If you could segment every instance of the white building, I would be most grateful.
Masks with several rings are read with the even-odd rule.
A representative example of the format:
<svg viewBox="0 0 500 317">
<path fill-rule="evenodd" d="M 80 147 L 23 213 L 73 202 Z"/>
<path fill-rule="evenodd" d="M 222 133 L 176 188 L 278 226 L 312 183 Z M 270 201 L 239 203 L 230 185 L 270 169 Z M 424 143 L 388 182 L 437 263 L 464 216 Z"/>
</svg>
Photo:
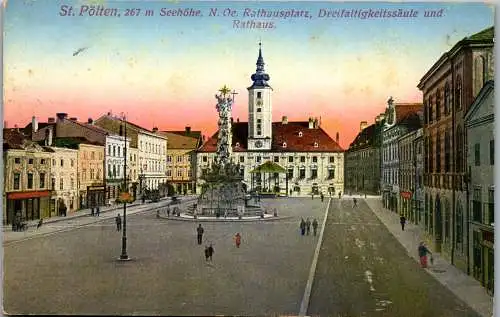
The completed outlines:
<svg viewBox="0 0 500 317">
<path fill-rule="evenodd" d="M 51 185 L 52 193 L 50 205 L 51 205 L 51 216 L 55 214 L 60 215 L 65 206 L 67 214 L 77 210 L 78 206 L 77 170 L 78 150 L 56 147 L 46 147 L 53 152 L 51 166 Z"/>
<path fill-rule="evenodd" d="M 107 187 L 106 194 L 107 192 L 107 200 L 108 204 L 112 204 L 117 198 L 124 183 L 125 153 L 125 146 L 127 147 L 127 151 L 129 151 L 130 145 L 130 139 L 123 136 L 115 135 L 106 135 L 105 156 L 105 183 Z M 128 178 L 131 176 L 127 174 Z"/>
<path fill-rule="evenodd" d="M 248 122 L 232 121 L 232 153 L 233 161 L 240 164 L 245 184 L 249 190 L 254 189 L 264 192 L 277 192 L 288 195 L 308 195 L 312 193 L 337 194 L 344 191 L 344 150 L 338 145 L 338 134 L 335 142 L 320 126 L 320 122 L 316 119 L 311 118 L 307 121 L 289 122 L 286 116 L 282 116 L 282 122 L 272 122 L 272 94 L 273 90 L 268 83 L 270 77 L 265 71 L 261 47 L 259 53 L 256 72 L 251 76 L 252 84 L 248 89 L 249 102 L 248 107 Z M 203 181 L 199 179 L 203 169 L 209 166 L 214 161 L 216 154 L 218 131 L 204 143 L 197 153 L 197 193 L 201 192 Z M 266 162 L 271 162 L 278 165 L 287 171 L 283 174 L 249 173 Z"/>
<path fill-rule="evenodd" d="M 494 265 L 494 192 L 495 188 L 494 183 L 494 144 L 495 124 L 494 113 L 495 109 L 494 96 L 494 81 L 488 81 L 484 86 L 466 113 L 465 122 L 467 139 L 468 185 L 468 218 L 470 225 L 468 234 L 469 238 L 470 270 L 475 278 L 479 280 L 485 288 L 493 289 Z"/>
</svg>

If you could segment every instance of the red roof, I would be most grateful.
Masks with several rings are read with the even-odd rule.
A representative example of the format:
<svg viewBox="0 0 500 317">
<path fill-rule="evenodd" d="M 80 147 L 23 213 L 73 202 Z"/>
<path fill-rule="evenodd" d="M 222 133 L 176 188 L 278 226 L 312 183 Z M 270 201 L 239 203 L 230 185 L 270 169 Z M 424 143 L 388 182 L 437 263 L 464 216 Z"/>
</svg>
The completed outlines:
<svg viewBox="0 0 500 317">
<path fill-rule="evenodd" d="M 275 152 L 343 152 L 344 150 L 321 128 L 308 129 L 309 122 L 288 122 L 288 124 L 282 124 L 282 122 L 274 122 L 272 125 L 272 145 L 270 151 Z M 232 122 L 232 144 L 234 152 L 242 152 L 247 151 L 248 122 Z M 218 131 L 211 137 L 200 147 L 199 152 L 216 152 L 217 144 Z M 302 132 L 302 136 L 299 136 L 299 132 Z M 283 143 L 286 143 L 286 147 L 283 147 Z M 240 144 L 236 148 L 236 143 Z M 314 146 L 317 142 L 317 147 Z"/>
</svg>

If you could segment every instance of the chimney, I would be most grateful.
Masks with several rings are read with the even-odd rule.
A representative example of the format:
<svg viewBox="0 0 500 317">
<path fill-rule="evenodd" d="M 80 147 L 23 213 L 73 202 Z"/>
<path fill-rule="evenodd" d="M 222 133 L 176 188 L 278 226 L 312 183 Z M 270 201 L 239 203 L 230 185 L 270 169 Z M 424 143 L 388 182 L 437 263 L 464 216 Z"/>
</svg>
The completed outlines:
<svg viewBox="0 0 500 317">
<path fill-rule="evenodd" d="M 282 116 L 282 124 L 284 125 L 288 124 L 288 120 L 287 116 Z"/>
<path fill-rule="evenodd" d="M 38 122 L 35 116 L 32 116 L 32 133 L 36 133 L 38 130 Z"/>
<path fill-rule="evenodd" d="M 339 141 L 339 134 L 337 131 L 336 136 L 336 142 L 338 145 Z"/>
<path fill-rule="evenodd" d="M 319 126 L 319 123 L 318 118 L 314 118 L 314 122 L 313 125 L 316 130 Z"/>
<path fill-rule="evenodd" d="M 309 118 L 308 127 L 309 129 L 313 129 L 314 125 L 313 117 L 312 119 L 311 117 Z"/>
<path fill-rule="evenodd" d="M 154 133 L 158 132 L 158 128 L 157 127 L 153 127 L 152 132 Z"/>
<path fill-rule="evenodd" d="M 52 127 L 49 126 L 45 131 L 45 145 L 47 146 L 51 146 L 52 144 L 53 132 Z"/>
<path fill-rule="evenodd" d="M 230 121 L 231 119 L 231 123 L 233 123 L 233 117 L 231 117 Z"/>
<path fill-rule="evenodd" d="M 364 130 L 367 126 L 367 121 L 361 121 L 360 124 L 360 131 Z"/>
<path fill-rule="evenodd" d="M 67 118 L 67 113 L 58 113 L 56 115 L 57 119 L 57 123 L 58 122 L 62 121 Z"/>
<path fill-rule="evenodd" d="M 51 117 L 48 118 L 48 123 L 55 123 L 55 118 Z"/>
<path fill-rule="evenodd" d="M 93 123 L 93 119 L 92 118 L 88 118 L 88 119 L 87 123 L 92 125 Z"/>
<path fill-rule="evenodd" d="M 185 132 L 189 134 L 191 131 L 191 127 L 190 126 L 186 126 L 185 128 Z"/>
<path fill-rule="evenodd" d="M 77 118 L 75 117 L 71 117 L 70 120 L 76 122 L 77 120 Z"/>
</svg>

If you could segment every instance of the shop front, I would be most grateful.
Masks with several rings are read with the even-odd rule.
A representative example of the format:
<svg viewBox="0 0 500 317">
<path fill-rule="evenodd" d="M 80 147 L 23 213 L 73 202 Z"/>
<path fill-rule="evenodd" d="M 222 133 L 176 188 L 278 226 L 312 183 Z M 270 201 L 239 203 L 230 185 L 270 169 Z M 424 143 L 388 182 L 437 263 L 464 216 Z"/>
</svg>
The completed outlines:
<svg viewBox="0 0 500 317">
<path fill-rule="evenodd" d="M 87 186 L 87 190 L 86 194 L 87 198 L 87 204 L 85 208 L 90 208 L 100 206 L 102 206 L 106 204 L 106 190 L 105 186 Z"/>
<path fill-rule="evenodd" d="M 493 292 L 494 284 L 494 232 L 486 230 L 478 229 L 473 232 L 473 275 L 489 292 Z"/>
<path fill-rule="evenodd" d="M 7 193 L 6 217 L 4 220 L 4 224 L 10 224 L 17 219 L 24 221 L 38 220 L 37 219 L 50 217 L 50 193 L 49 189 L 44 191 L 16 192 Z"/>
</svg>

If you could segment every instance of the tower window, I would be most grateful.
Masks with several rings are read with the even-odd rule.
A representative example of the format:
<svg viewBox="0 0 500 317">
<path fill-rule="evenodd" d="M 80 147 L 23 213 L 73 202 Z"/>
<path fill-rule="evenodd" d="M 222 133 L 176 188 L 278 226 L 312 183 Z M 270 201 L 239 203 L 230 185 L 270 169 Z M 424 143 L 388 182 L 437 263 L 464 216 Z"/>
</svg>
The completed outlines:
<svg viewBox="0 0 500 317">
<path fill-rule="evenodd" d="M 303 135 L 304 134 L 300 131 L 298 134 L 299 137 L 302 137 Z"/>
<path fill-rule="evenodd" d="M 314 147 L 317 148 L 318 147 L 318 143 L 316 142 L 314 142 Z"/>
<path fill-rule="evenodd" d="M 257 108 L 257 112 L 261 112 L 261 108 L 259 108 L 261 107 Z"/>
<path fill-rule="evenodd" d="M 262 92 L 257 92 L 257 98 L 260 98 L 258 99 L 262 98 Z"/>
<path fill-rule="evenodd" d="M 257 123 L 261 124 L 259 123 L 261 123 L 261 119 L 257 119 Z"/>
<path fill-rule="evenodd" d="M 287 143 L 285 142 L 283 142 L 282 147 L 285 148 L 287 147 Z"/>
</svg>

